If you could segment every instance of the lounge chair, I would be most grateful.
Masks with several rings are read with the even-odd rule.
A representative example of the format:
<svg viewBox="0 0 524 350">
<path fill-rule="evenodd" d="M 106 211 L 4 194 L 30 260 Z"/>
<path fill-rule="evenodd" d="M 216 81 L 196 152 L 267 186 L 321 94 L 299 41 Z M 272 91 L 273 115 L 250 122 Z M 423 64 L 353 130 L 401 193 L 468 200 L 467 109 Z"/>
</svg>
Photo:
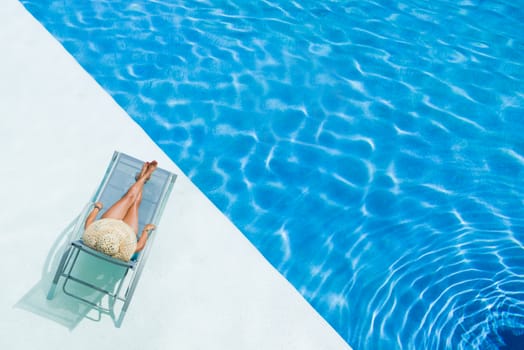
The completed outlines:
<svg viewBox="0 0 524 350">
<path fill-rule="evenodd" d="M 88 247 L 81 240 L 85 221 L 94 203 L 99 201 L 103 203 L 105 208 L 109 207 L 119 199 L 134 181 L 135 176 L 140 170 L 144 162 L 123 153 L 115 152 L 100 185 L 76 222 L 71 241 L 62 256 L 47 297 L 53 299 L 60 279 L 64 279 L 62 287 L 64 293 L 90 305 L 100 314 L 107 314 L 111 316 L 116 326 L 120 327 L 126 314 L 157 233 L 155 232 L 149 236 L 146 246 L 140 253 L 136 253 L 131 260 L 127 262 L 113 258 Z M 158 167 L 144 187 L 142 200 L 139 212 L 139 233 L 146 223 L 158 224 L 176 178 L 176 175 Z M 101 285 L 100 280 L 104 280 Z"/>
</svg>

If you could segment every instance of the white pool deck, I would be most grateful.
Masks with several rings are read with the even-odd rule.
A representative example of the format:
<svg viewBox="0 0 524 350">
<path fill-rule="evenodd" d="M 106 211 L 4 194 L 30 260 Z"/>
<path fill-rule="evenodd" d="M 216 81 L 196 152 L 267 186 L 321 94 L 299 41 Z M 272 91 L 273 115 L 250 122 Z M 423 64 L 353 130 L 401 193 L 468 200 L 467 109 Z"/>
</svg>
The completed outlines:
<svg viewBox="0 0 524 350">
<path fill-rule="evenodd" d="M 2 246 L 0 316 L 0 349 L 128 349 L 280 349 L 351 349 L 327 323 L 161 151 L 141 129 L 26 10 L 17 0 L 3 0 L 0 12 L 0 144 L 2 165 L 0 179 Z M 145 160 L 157 159 L 161 166 L 179 175 L 158 230 L 153 249 L 122 327 L 115 328 L 111 319 L 104 315 L 99 321 L 88 319 L 85 306 L 61 296 L 50 302 L 45 298 L 56 261 L 55 251 L 64 243 L 60 239 L 91 196 L 99 182 L 115 149 Z"/>
</svg>

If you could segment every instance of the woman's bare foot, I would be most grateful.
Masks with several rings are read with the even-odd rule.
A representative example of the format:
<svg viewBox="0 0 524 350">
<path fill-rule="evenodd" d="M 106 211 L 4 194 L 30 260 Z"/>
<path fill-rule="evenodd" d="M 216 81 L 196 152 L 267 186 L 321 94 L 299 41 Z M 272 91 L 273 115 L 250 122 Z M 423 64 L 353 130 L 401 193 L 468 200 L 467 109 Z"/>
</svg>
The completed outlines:
<svg viewBox="0 0 524 350">
<path fill-rule="evenodd" d="M 137 181 L 144 176 L 148 168 L 150 163 L 149 162 L 145 162 L 142 167 L 140 172 L 135 176 L 135 180 Z"/>
<path fill-rule="evenodd" d="M 142 181 L 145 183 L 150 179 L 152 174 L 156 169 L 158 165 L 157 161 L 153 161 L 151 162 L 147 162 L 143 167 L 140 173 L 137 177 L 136 181 Z"/>
<path fill-rule="evenodd" d="M 156 169 L 158 165 L 157 161 L 155 160 L 151 161 L 153 162 L 148 163 L 148 167 L 147 167 L 146 171 L 143 176 L 145 177 L 145 181 L 147 182 L 151 177 L 153 173 Z"/>
</svg>

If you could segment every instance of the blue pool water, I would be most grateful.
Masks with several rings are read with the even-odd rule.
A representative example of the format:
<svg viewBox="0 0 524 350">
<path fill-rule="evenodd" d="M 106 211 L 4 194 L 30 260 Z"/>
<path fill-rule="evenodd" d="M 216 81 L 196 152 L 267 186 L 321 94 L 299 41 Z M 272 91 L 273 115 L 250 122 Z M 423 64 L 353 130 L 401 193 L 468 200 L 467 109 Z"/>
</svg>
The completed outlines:
<svg viewBox="0 0 524 350">
<path fill-rule="evenodd" d="M 524 12 L 523 1 L 433 1 L 411 0 L 396 2 L 314 0 L 296 1 L 187 0 L 123 1 L 21 0 L 26 7 L 183 170 L 354 349 L 516 349 L 524 340 L 524 181 Z"/>
</svg>

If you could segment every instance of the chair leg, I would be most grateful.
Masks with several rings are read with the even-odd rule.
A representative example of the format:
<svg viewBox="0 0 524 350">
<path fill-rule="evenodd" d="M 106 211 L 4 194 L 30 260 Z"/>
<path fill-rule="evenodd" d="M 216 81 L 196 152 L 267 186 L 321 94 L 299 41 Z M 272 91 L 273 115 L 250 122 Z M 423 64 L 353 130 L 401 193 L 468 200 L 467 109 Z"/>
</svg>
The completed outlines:
<svg viewBox="0 0 524 350">
<path fill-rule="evenodd" d="M 51 285 L 50 289 L 48 293 L 47 298 L 49 300 L 53 299 L 55 295 L 57 285 L 60 278 L 68 262 L 72 247 L 69 247 L 64 253 L 61 258 L 59 265 L 57 268 L 56 272 Z"/>
<path fill-rule="evenodd" d="M 114 323 L 117 328 L 120 328 L 123 322 L 123 320 L 126 314 L 126 311 L 122 310 L 119 315 L 118 319 L 115 319 Z"/>
</svg>

